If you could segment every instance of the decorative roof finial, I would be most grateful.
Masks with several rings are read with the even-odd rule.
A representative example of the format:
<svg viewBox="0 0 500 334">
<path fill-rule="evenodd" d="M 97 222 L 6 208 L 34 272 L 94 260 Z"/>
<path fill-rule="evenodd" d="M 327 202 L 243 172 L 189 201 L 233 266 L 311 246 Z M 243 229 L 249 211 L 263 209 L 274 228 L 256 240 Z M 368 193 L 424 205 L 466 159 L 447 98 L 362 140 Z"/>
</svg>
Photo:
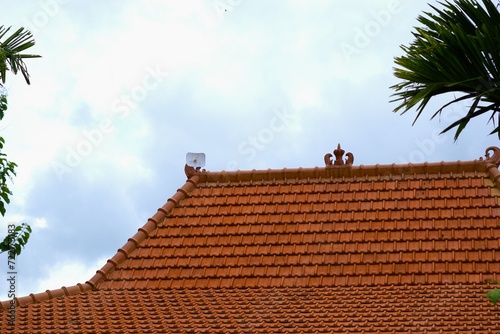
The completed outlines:
<svg viewBox="0 0 500 334">
<path fill-rule="evenodd" d="M 202 173 L 205 173 L 206 171 L 205 169 L 201 169 L 201 167 L 193 167 L 186 164 L 184 170 L 187 177 L 189 178 L 195 175 L 198 175 Z"/>
<path fill-rule="evenodd" d="M 486 159 L 486 161 L 490 162 L 494 164 L 498 167 L 500 164 L 500 149 L 497 147 L 492 146 L 487 148 L 485 153 Z M 493 151 L 493 156 L 490 156 L 490 151 Z"/>
<path fill-rule="evenodd" d="M 333 155 L 329 153 L 325 155 L 324 160 L 327 168 L 328 167 L 335 167 L 348 166 L 352 166 L 353 162 L 354 162 L 354 158 L 353 154 L 349 152 L 347 154 L 346 152 L 347 159 L 346 157 L 345 163 L 342 158 L 345 152 L 341 147 L 339 143 L 338 146 L 333 152 L 335 156 L 335 160 L 333 162 L 332 159 Z"/>
</svg>

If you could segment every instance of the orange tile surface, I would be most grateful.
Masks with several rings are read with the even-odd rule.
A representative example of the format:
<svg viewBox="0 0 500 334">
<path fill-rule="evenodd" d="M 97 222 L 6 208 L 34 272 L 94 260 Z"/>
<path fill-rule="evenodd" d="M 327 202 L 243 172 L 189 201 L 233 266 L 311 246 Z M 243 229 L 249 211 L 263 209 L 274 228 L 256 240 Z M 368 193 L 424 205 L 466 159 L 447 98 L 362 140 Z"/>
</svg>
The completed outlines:
<svg viewBox="0 0 500 334">
<path fill-rule="evenodd" d="M 190 288 L 348 285 L 361 278 L 367 284 L 417 283 L 431 281 L 435 283 L 479 283 L 488 278 L 495 279 L 500 270 L 498 250 L 500 232 L 498 199 L 485 184 L 486 174 L 472 171 L 458 174 L 450 172 L 431 175 L 395 175 L 367 178 L 310 178 L 298 181 L 294 179 L 257 180 L 233 183 L 201 183 L 176 207 L 165 221 L 100 285 L 100 289 L 122 288 L 126 286 L 142 286 L 145 280 L 150 286 L 155 281 L 169 280 L 163 286 Z M 443 198 L 439 195 L 444 191 L 457 194 L 457 197 Z M 421 198 L 416 195 L 421 190 L 427 193 Z"/>
<path fill-rule="evenodd" d="M 91 291 L 78 295 L 55 299 L 17 309 L 18 321 L 14 330 L 8 332 L 2 316 L 2 333 L 179 333 L 368 333 L 496 333 L 500 316 L 483 297 L 485 286 L 475 284 L 418 285 L 355 285 L 339 288 L 329 287 L 238 288 L 188 289 L 120 289 Z"/>
<path fill-rule="evenodd" d="M 494 154 L 483 160 L 465 162 L 410 165 L 340 166 L 259 171 L 213 172 L 187 170 L 188 180 L 93 277 L 83 284 L 28 296 L 17 299 L 16 328 L 7 329 L 8 301 L 2 303 L 0 332 L 37 333 L 118 333 L 139 331 L 145 333 L 418 333 L 494 333 L 498 325 L 500 312 L 483 295 L 491 286 L 484 282 L 499 280 L 500 266 L 500 149 L 489 148 Z"/>
</svg>

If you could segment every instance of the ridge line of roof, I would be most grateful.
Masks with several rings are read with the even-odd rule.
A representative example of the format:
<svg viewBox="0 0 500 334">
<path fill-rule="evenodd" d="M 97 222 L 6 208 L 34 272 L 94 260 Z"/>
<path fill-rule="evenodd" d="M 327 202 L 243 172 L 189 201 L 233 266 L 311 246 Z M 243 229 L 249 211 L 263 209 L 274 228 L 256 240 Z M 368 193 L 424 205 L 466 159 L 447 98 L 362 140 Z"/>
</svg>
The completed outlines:
<svg viewBox="0 0 500 334">
<path fill-rule="evenodd" d="M 379 164 L 374 165 L 342 166 L 312 167 L 314 168 L 286 168 L 280 169 L 254 170 L 221 171 L 217 172 L 203 171 L 195 171 L 190 175 L 198 175 L 200 178 L 200 182 L 220 182 L 243 181 L 268 180 L 291 178 L 305 178 L 309 177 L 314 178 L 329 177 L 340 178 L 345 177 L 376 176 L 393 175 L 397 174 L 434 173 L 486 171 L 486 163 L 491 159 L 485 160 L 481 159 L 466 161 L 425 163 L 411 164 L 387 164 L 383 165 Z"/>
<path fill-rule="evenodd" d="M 69 287 L 64 286 L 58 289 L 47 290 L 43 292 L 35 294 L 32 293 L 27 296 L 18 297 L 1 302 L 1 309 L 6 310 L 11 308 L 12 303 L 15 303 L 15 307 L 25 306 L 30 304 L 39 303 L 43 301 L 61 297 L 75 295 L 84 292 L 97 289 L 99 284 L 120 264 L 127 259 L 130 252 L 134 250 L 137 246 L 151 234 L 163 220 L 178 204 L 182 200 L 187 197 L 192 190 L 195 189 L 200 179 L 198 175 L 194 175 L 188 179 L 184 185 L 170 198 L 166 202 L 162 207 L 160 207 L 154 215 L 148 219 L 144 226 L 140 227 L 134 236 L 128 239 L 127 243 L 119 249 L 115 255 L 109 259 L 101 269 L 97 270 L 95 275 L 90 279 L 84 283 L 78 283 Z"/>
<path fill-rule="evenodd" d="M 58 298 L 65 296 L 75 295 L 76 294 L 87 291 L 92 290 L 92 285 L 85 283 L 77 283 L 76 285 L 68 286 L 69 287 L 64 286 L 58 289 L 47 290 L 44 292 L 33 294 L 35 293 L 30 293 L 29 295 L 21 297 L 16 297 L 10 300 L 6 300 L 1 302 L 1 308 L 4 310 L 8 310 L 12 308 L 12 304 L 15 303 L 14 307 L 26 306 L 26 305 L 40 302 L 46 300 Z"/>
</svg>

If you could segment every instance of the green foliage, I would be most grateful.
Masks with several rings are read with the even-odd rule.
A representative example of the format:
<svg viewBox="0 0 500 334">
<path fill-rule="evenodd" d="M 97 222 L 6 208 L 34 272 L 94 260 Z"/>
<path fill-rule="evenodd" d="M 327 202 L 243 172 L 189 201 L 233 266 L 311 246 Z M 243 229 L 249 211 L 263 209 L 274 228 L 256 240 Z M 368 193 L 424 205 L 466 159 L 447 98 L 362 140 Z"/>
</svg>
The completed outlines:
<svg viewBox="0 0 500 334">
<path fill-rule="evenodd" d="M 7 71 L 12 71 L 13 75 L 21 72 L 27 84 L 30 84 L 29 75 L 24 59 L 29 58 L 36 58 L 41 56 L 21 53 L 35 44 L 32 34 L 22 27 L 7 37 L 10 27 L 6 28 L 2 25 L 0 28 L 0 89 L 1 89 L 6 80 Z M 18 165 L 8 160 L 6 154 L 2 152 L 5 142 L 4 138 L 0 136 L 0 213 L 3 217 L 6 212 L 6 205 L 10 203 L 10 197 L 12 193 L 8 186 L 8 180 L 12 181 L 12 177 L 16 175 L 15 169 Z M 14 228 L 13 225 L 9 225 L 9 229 L 8 234 L 0 244 L 0 253 L 8 251 L 10 258 L 20 254 L 22 249 L 26 244 L 32 231 L 29 225 L 24 223 Z M 4 90 L 0 90 L 0 121 L 4 116 L 7 109 L 7 98 Z M 2 41 L 5 36 L 6 38 Z"/>
<path fill-rule="evenodd" d="M 8 160 L 6 154 L 2 152 L 5 142 L 4 138 L 0 136 L 0 213 L 3 217 L 6 212 L 6 205 L 10 203 L 10 197 L 12 193 L 8 186 L 8 181 L 12 181 L 12 177 L 16 175 L 15 169 L 17 166 L 15 163 Z M 23 224 L 16 227 L 14 231 L 10 231 L 9 233 L 0 244 L 0 253 L 8 251 L 13 251 L 16 256 L 20 254 L 21 250 L 26 244 L 31 232 L 31 228 L 28 224 Z M 0 92 L 0 120 L 2 119 L 7 109 L 7 98 L 4 92 Z"/>
<path fill-rule="evenodd" d="M 21 254 L 21 250 L 25 247 L 29 238 L 30 234 L 32 231 L 31 227 L 28 224 L 24 223 L 17 226 L 9 225 L 9 227 L 12 226 L 12 230 L 8 234 L 2 242 L 0 242 L 0 252 L 9 252 L 9 257 L 13 258 Z"/>
<path fill-rule="evenodd" d="M 3 217 L 6 212 L 6 204 L 10 204 L 10 197 L 12 193 L 8 186 L 8 180 L 12 181 L 12 177 L 16 175 L 15 169 L 18 165 L 8 160 L 6 154 L 2 152 L 5 142 L 4 138 L 0 136 L 0 213 Z M 0 92 L 0 120 L 3 119 L 4 114 L 7 109 L 7 98 L 4 92 Z"/>
<path fill-rule="evenodd" d="M 7 109 L 7 98 L 5 94 L 3 94 L 0 90 L 0 120 L 3 119 L 5 112 Z"/>
<path fill-rule="evenodd" d="M 401 111 L 402 114 L 415 107 L 417 112 L 414 123 L 432 98 L 445 93 L 460 93 L 449 102 L 445 104 L 432 115 L 431 120 L 451 104 L 467 100 L 471 101 L 468 113 L 443 130 L 442 133 L 456 127 L 455 141 L 472 118 L 488 113 L 495 129 L 489 134 L 498 133 L 500 139 L 500 124 L 495 125 L 495 114 L 500 118 L 500 13 L 492 0 L 482 0 L 482 5 L 474 0 L 456 0 L 452 2 L 448 1 L 438 3 L 444 6 L 442 10 L 430 5 L 435 13 L 424 12 L 425 16 L 419 16 L 418 21 L 424 26 L 416 28 L 413 33 L 415 40 L 408 46 L 401 47 L 405 54 L 395 58 L 394 76 L 403 81 L 393 85 L 395 99 L 390 102 L 400 102 L 393 112 Z"/>
<path fill-rule="evenodd" d="M 495 289 L 491 290 L 486 293 L 486 297 L 495 305 L 498 303 L 500 296 L 500 289 Z"/>
<path fill-rule="evenodd" d="M 27 54 L 22 54 L 23 51 L 31 47 L 36 44 L 30 31 L 28 31 L 21 27 L 9 36 L 2 42 L 0 42 L 0 79 L 2 82 L 0 85 L 5 83 L 6 79 L 6 71 L 11 70 L 15 75 L 20 71 L 28 84 L 30 84 L 28 71 L 23 59 L 28 58 L 35 58 L 40 57 L 39 55 Z M 2 25 L 0 28 L 0 41 L 12 27 L 6 28 Z"/>
<path fill-rule="evenodd" d="M 495 306 L 498 302 L 500 297 L 500 289 L 491 289 L 493 290 L 489 290 L 485 295 Z M 496 280 L 491 279 L 487 279 L 486 281 L 485 279 L 485 283 L 494 284 L 500 284 L 500 282 Z"/>
<path fill-rule="evenodd" d="M 3 146 L 5 141 L 3 137 L 0 137 L 0 213 L 3 217 L 6 212 L 6 207 L 5 209 L 6 204 L 10 203 L 10 199 L 9 197 L 12 193 L 7 184 L 8 180 L 12 181 L 12 177 L 16 175 L 15 168 L 18 166 L 13 162 L 9 161 L 6 157 L 6 154 L 2 153 Z"/>
</svg>

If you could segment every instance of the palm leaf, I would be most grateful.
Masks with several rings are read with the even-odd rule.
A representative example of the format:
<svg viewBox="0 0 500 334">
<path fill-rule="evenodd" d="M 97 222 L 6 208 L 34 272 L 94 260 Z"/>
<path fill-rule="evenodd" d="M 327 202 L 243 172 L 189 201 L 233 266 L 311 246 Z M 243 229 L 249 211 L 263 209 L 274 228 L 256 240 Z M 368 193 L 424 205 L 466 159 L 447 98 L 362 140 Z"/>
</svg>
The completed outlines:
<svg viewBox="0 0 500 334">
<path fill-rule="evenodd" d="M 441 9 L 431 5 L 433 12 L 425 12 L 416 20 L 423 25 L 414 29 L 413 35 L 415 39 L 409 46 L 401 46 L 404 55 L 395 59 L 394 75 L 402 81 L 390 87 L 395 90 L 392 101 L 399 103 L 393 110 L 403 114 L 415 107 L 417 113 L 414 122 L 418 119 L 432 98 L 445 93 L 460 93 L 462 96 L 446 103 L 433 114 L 432 118 L 441 113 L 451 104 L 470 99 L 472 103 L 467 114 L 443 130 L 445 132 L 456 127 L 455 141 L 471 119 L 488 112 L 492 113 L 490 121 L 496 114 L 500 115 L 500 13 L 491 0 L 482 0 L 481 4 L 474 0 L 440 1 Z M 492 133 L 498 133 L 500 138 L 500 124 L 497 124 Z"/>
<path fill-rule="evenodd" d="M 40 57 L 39 55 L 29 54 L 22 54 L 22 52 L 36 44 L 31 33 L 23 28 L 20 28 L 0 43 L 0 78 L 3 84 L 5 83 L 7 70 L 11 70 L 15 75 L 20 71 L 28 85 L 30 82 L 27 67 L 23 59 Z M 6 35 L 10 28 L 4 28 L 4 26 L 0 26 L 0 40 Z"/>
</svg>

